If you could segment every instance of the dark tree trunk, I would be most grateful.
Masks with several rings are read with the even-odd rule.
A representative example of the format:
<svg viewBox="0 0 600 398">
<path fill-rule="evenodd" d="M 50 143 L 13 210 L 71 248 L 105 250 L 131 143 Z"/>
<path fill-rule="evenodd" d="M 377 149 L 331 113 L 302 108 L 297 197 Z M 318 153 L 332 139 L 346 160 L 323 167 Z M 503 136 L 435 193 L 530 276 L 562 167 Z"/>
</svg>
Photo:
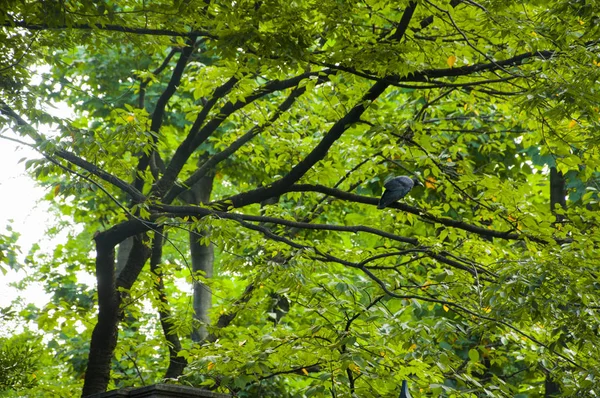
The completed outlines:
<svg viewBox="0 0 600 398">
<path fill-rule="evenodd" d="M 96 275 L 98 287 L 98 303 L 99 307 L 98 320 L 92 334 L 88 363 L 84 381 L 82 396 L 85 396 L 105 391 L 110 379 L 110 364 L 117 340 L 118 310 L 119 302 L 115 285 L 114 268 L 114 245 L 104 243 L 100 236 L 96 237 L 96 248 L 97 252 L 96 263 Z"/>
<path fill-rule="evenodd" d="M 117 342 L 119 320 L 121 315 L 120 307 L 121 301 L 117 288 L 121 287 L 128 291 L 137 278 L 144 264 L 149 256 L 149 250 L 142 240 L 145 235 L 137 235 L 134 240 L 127 263 L 118 278 L 115 278 L 115 246 L 128 237 L 139 233 L 147 229 L 146 225 L 134 221 L 124 223 L 114 227 L 107 231 L 97 234 L 95 238 L 97 255 L 96 260 L 96 273 L 98 293 L 98 321 L 93 331 L 90 345 L 90 349 L 82 394 L 84 396 L 106 391 L 110 378 L 111 362 Z"/>
</svg>

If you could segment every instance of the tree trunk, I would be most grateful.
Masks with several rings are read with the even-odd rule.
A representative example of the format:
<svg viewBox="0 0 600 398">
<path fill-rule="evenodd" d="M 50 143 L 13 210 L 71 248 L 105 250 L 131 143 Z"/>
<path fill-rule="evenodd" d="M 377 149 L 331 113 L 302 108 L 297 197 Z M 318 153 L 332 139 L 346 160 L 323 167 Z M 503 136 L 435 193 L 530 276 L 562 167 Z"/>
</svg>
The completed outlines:
<svg viewBox="0 0 600 398">
<path fill-rule="evenodd" d="M 198 342 L 205 340 L 208 336 L 206 325 L 210 323 L 209 312 L 212 305 L 212 294 L 210 287 L 198 281 L 194 281 L 193 290 L 193 304 L 195 321 L 192 330 L 191 337 L 193 341 Z M 202 244 L 199 240 L 204 236 L 207 231 L 190 231 L 189 236 L 192 267 L 194 275 L 201 274 L 207 278 L 212 278 L 213 274 L 214 258 L 214 249 L 212 244 Z M 188 191 L 182 193 L 181 198 L 189 204 L 209 203 L 215 174 L 211 173 L 201 179 Z"/>
<path fill-rule="evenodd" d="M 193 341 L 198 342 L 205 340 L 208 335 L 206 325 L 210 323 L 209 315 L 209 311 L 212 305 L 212 293 L 209 286 L 195 280 L 193 288 L 193 306 L 196 321 L 193 326 L 191 337 Z M 195 275 L 201 273 L 207 278 L 213 278 L 214 252 L 212 244 L 205 245 L 200 243 L 198 234 L 192 230 L 189 235 L 190 239 L 190 250 L 192 261 L 192 268 Z"/>
<path fill-rule="evenodd" d="M 88 363 L 86 370 L 82 395 L 83 397 L 96 393 L 105 391 L 110 379 L 110 364 L 117 340 L 118 310 L 118 298 L 115 285 L 114 268 L 114 246 L 107 244 L 98 236 L 96 240 L 97 255 L 96 260 L 96 273 L 98 288 L 98 303 L 99 307 L 98 320 L 92 334 Z"/>
<path fill-rule="evenodd" d="M 118 293 L 118 288 L 129 290 L 137 278 L 150 253 L 148 248 L 143 241 L 143 235 L 137 235 L 134 239 L 126 265 L 117 279 L 115 275 L 115 246 L 128 237 L 141 232 L 147 228 L 136 221 L 132 223 L 128 222 L 116 226 L 107 231 L 97 234 L 95 238 L 97 255 L 96 260 L 96 273 L 98 293 L 98 321 L 93 331 L 90 345 L 90 349 L 82 394 L 84 396 L 106 391 L 110 378 L 111 362 L 117 342 L 118 332 L 118 324 L 121 313 L 120 308 L 121 299 Z"/>
<path fill-rule="evenodd" d="M 118 246 L 117 252 L 116 267 L 116 276 L 120 275 L 126 264 L 133 244 L 133 237 L 129 237 L 122 242 Z"/>
</svg>

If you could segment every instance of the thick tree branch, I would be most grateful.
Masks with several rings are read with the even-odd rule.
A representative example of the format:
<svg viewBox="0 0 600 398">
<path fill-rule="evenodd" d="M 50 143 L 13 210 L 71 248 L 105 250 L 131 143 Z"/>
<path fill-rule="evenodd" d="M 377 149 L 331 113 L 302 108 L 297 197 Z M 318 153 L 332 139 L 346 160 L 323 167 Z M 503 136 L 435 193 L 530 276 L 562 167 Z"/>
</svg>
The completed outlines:
<svg viewBox="0 0 600 398">
<path fill-rule="evenodd" d="M 427 82 L 431 79 L 449 77 L 465 76 L 480 72 L 484 72 L 495 71 L 501 68 L 520 65 L 530 58 L 538 58 L 545 60 L 552 58 L 558 52 L 549 50 L 543 50 L 545 51 L 526 52 L 504 60 L 494 62 L 464 66 L 455 68 L 432 69 L 411 73 L 404 77 L 397 76 L 392 78 L 399 82 L 403 81 L 410 82 Z"/>
<path fill-rule="evenodd" d="M 96 272 L 99 310 L 98 315 L 98 321 L 93 330 L 87 367 L 82 395 L 84 397 L 88 395 L 105 391 L 110 379 L 110 366 L 105 365 L 111 361 L 117 341 L 117 331 L 119 302 L 115 284 L 114 245 L 110 239 L 106 239 L 106 235 L 101 233 L 95 237 L 96 245 Z"/>
<path fill-rule="evenodd" d="M 59 25 L 39 24 L 29 23 L 25 21 L 11 21 L 0 24 L 0 26 L 10 28 L 17 27 L 33 31 L 46 30 L 64 30 L 68 29 L 85 30 L 98 30 L 111 31 L 125 33 L 129 33 L 141 35 L 162 36 L 185 37 L 195 38 L 200 37 L 205 37 L 215 39 L 218 37 L 206 31 L 201 31 L 181 32 L 164 29 L 157 29 L 133 27 L 129 27 L 120 25 L 108 24 L 81 24 Z"/>
<path fill-rule="evenodd" d="M 384 81 L 393 86 L 426 89 L 427 88 L 454 87 L 464 87 L 481 85 L 501 82 L 517 78 L 513 75 L 505 78 L 467 82 L 448 83 L 432 81 L 435 79 L 454 77 L 469 76 L 481 72 L 493 72 L 507 67 L 520 65 L 529 59 L 534 58 L 539 58 L 543 60 L 549 59 L 556 55 L 558 51 L 547 50 L 542 51 L 530 52 L 517 55 L 508 59 L 494 62 L 473 65 L 454 68 L 432 69 L 428 69 L 421 71 L 412 72 L 405 76 L 393 75 L 381 77 L 375 73 L 370 71 L 360 71 L 348 66 L 331 64 L 324 62 L 316 63 L 329 68 L 345 72 L 374 81 Z M 428 83 L 428 86 L 407 86 L 402 82 L 407 83 L 413 82 Z"/>
<path fill-rule="evenodd" d="M 118 276 L 116 282 L 117 289 L 123 289 L 127 291 L 130 290 L 134 283 L 137 279 L 144 265 L 150 256 L 150 250 L 146 242 L 143 241 L 148 237 L 144 234 L 139 234 L 134 236 L 133 245 L 129 253 L 129 257 L 125 266 Z"/>
<path fill-rule="evenodd" d="M 417 4 L 415 1 L 411 1 L 408 5 L 403 14 L 394 34 L 389 38 L 393 41 L 399 42 L 405 34 L 407 29 L 416 9 Z"/>
<path fill-rule="evenodd" d="M 70 152 L 63 150 L 56 150 L 55 155 L 82 168 L 92 174 L 120 189 L 131 196 L 135 201 L 143 202 L 146 198 L 142 193 L 133 186 L 87 161 L 77 156 Z"/>
<path fill-rule="evenodd" d="M 143 79 L 139 78 L 140 81 L 138 107 L 142 110 L 145 106 L 145 99 L 146 89 L 151 80 L 150 78 Z M 172 48 L 161 64 L 154 71 L 150 72 L 155 76 L 161 73 L 168 65 L 173 56 L 177 53 L 178 49 Z"/>
<path fill-rule="evenodd" d="M 185 68 L 195 48 L 195 43 L 189 41 L 187 46 L 183 49 L 180 57 L 174 69 L 171 77 L 166 88 L 160 96 L 157 102 L 151 118 L 151 123 L 150 130 L 155 133 L 153 138 L 155 145 L 158 140 L 158 136 L 162 125 L 167 104 L 176 91 L 180 83 Z M 138 161 L 137 170 L 134 186 L 142 192 L 144 183 L 142 176 L 149 164 L 153 151 L 143 152 Z"/>
</svg>

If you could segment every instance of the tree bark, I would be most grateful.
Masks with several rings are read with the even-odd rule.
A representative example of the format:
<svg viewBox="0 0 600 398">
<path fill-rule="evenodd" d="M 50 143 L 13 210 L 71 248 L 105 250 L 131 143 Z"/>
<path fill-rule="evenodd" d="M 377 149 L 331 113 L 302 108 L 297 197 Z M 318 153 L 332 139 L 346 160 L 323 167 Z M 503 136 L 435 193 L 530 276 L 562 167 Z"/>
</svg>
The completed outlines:
<svg viewBox="0 0 600 398">
<path fill-rule="evenodd" d="M 114 246 L 107 242 L 98 235 L 96 239 L 96 248 L 97 252 L 96 263 L 96 275 L 98 287 L 98 303 L 99 307 L 98 320 L 92 334 L 89 356 L 82 394 L 83 397 L 99 392 L 105 391 L 110 379 L 110 364 L 117 340 L 118 310 L 118 300 L 114 274 Z"/>
<path fill-rule="evenodd" d="M 121 298 L 118 292 L 118 288 L 129 290 L 138 276 L 149 255 L 149 251 L 143 241 L 145 235 L 137 235 L 134 240 L 127 263 L 117 279 L 115 275 L 115 246 L 129 236 L 139 233 L 139 229 L 146 227 L 137 223 L 123 223 L 95 236 L 97 254 L 96 259 L 96 273 L 98 293 L 98 321 L 93 330 L 87 368 L 82 393 L 83 397 L 93 394 L 106 391 L 110 379 L 111 361 L 117 343 L 118 331 L 118 325 L 121 314 L 120 306 Z"/>
<path fill-rule="evenodd" d="M 116 268 L 116 276 L 120 275 L 126 264 L 133 244 L 133 237 L 129 237 L 119 244 L 117 249 Z"/>
<path fill-rule="evenodd" d="M 209 312 L 212 305 L 212 293 L 209 286 L 200 282 L 195 280 L 193 287 L 193 295 L 194 321 L 192 329 L 191 337 L 193 341 L 198 342 L 204 341 L 208 336 L 208 332 L 206 326 L 210 323 Z M 212 278 L 214 265 L 214 249 L 212 244 L 204 244 L 200 243 L 200 239 L 205 235 L 207 231 L 190 231 L 189 236 L 191 261 L 194 275 L 202 274 L 205 278 Z M 214 173 L 209 173 L 199 180 L 192 188 L 181 195 L 182 199 L 189 204 L 209 203 L 214 179 Z"/>
</svg>

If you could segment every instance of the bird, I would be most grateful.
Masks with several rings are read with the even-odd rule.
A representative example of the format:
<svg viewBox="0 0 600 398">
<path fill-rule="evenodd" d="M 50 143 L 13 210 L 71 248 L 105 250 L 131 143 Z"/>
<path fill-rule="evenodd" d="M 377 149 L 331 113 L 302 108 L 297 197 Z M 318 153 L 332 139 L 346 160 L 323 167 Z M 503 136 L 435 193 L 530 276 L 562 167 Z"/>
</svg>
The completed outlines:
<svg viewBox="0 0 600 398">
<path fill-rule="evenodd" d="M 408 176 L 399 176 L 391 179 L 384 184 L 385 190 L 381 198 L 377 207 L 378 209 L 382 209 L 397 201 L 407 195 L 414 185 L 419 182 L 416 178 L 412 178 Z"/>
<path fill-rule="evenodd" d="M 403 380 L 402 383 L 401 392 L 399 398 L 412 398 L 412 397 L 408 389 L 407 380 Z"/>
</svg>

